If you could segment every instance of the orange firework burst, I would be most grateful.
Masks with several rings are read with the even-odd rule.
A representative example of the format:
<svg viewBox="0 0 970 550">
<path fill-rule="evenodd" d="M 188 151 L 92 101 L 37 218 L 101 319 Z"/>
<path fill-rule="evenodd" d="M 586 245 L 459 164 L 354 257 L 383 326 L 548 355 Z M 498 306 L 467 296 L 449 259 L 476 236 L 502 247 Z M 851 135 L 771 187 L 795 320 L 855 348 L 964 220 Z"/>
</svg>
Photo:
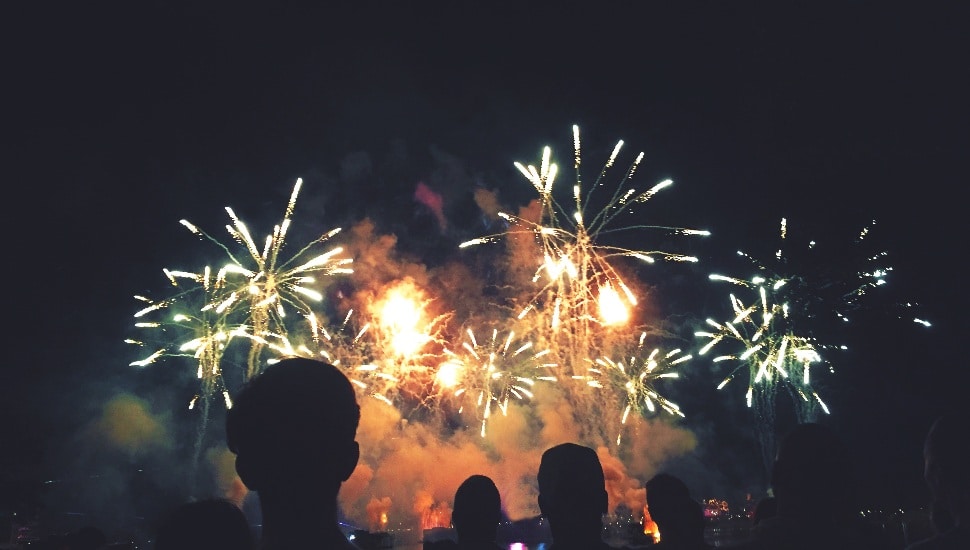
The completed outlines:
<svg viewBox="0 0 970 550">
<path fill-rule="evenodd" d="M 445 321 L 450 317 L 448 313 L 436 315 L 431 310 L 433 299 L 411 279 L 403 279 L 387 286 L 365 306 L 370 319 L 368 333 L 375 349 L 381 350 L 381 358 L 377 360 L 378 368 L 386 380 L 393 381 L 394 385 L 388 392 L 395 393 L 406 392 L 424 400 L 427 396 L 425 389 L 433 384 L 431 363 L 439 350 L 437 346 Z"/>
</svg>

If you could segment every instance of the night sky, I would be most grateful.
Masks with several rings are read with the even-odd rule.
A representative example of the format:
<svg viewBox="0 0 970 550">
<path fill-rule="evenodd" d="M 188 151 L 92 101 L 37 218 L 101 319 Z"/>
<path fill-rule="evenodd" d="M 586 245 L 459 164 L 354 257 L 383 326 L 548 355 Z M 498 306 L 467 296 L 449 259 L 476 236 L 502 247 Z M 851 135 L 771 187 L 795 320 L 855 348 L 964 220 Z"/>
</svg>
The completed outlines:
<svg viewBox="0 0 970 550">
<path fill-rule="evenodd" d="M 137 294 L 165 292 L 162 267 L 202 265 L 179 219 L 186 218 L 222 237 L 229 205 L 262 236 L 279 219 L 297 176 L 305 180 L 295 216 L 298 229 L 317 233 L 369 217 L 384 232 L 398 236 L 398 249 L 434 267 L 456 258 L 458 242 L 482 234 L 472 194 L 476 186 L 498 191 L 505 201 L 521 206 L 533 195 L 512 162 L 537 163 L 542 146 L 552 145 L 565 177 L 571 172 L 571 125 L 579 124 L 584 144 L 584 170 L 598 170 L 619 138 L 627 155 L 646 152 L 636 180 L 642 188 L 670 176 L 676 184 L 653 199 L 647 211 L 660 222 L 712 230 L 707 242 L 670 241 L 701 257 L 700 266 L 662 267 L 654 305 L 661 315 L 714 315 L 725 295 L 705 280 L 740 248 L 772 252 L 781 218 L 819 243 L 849 242 L 870 220 L 878 220 L 871 237 L 892 258 L 889 285 L 849 335 L 853 347 L 830 382 L 830 423 L 852 444 L 866 501 L 883 506 L 918 507 L 925 499 L 921 476 L 921 439 L 935 415 L 964 403 L 968 378 L 962 338 L 967 329 L 963 267 L 970 85 L 966 10 L 955 2 L 670 2 L 666 3 L 460 2 L 342 2 L 314 8 L 238 4 L 148 2 L 60 3 L 4 9 L 7 243 L 8 349 L 0 374 L 0 509 L 18 505 L 40 481 L 92 474 L 91 462 L 73 471 L 66 457 L 86 453 L 84 434 L 104 403 L 121 390 L 150 400 L 156 412 L 185 406 L 185 392 L 165 386 L 176 365 L 135 372 L 127 365 L 140 354 L 127 345 Z M 697 491 L 744 490 L 753 484 L 749 466 L 731 461 L 745 417 L 740 388 L 710 401 L 679 396 L 696 407 L 683 424 L 703 435 L 702 449 L 687 461 L 723 471 L 716 481 L 696 480 Z M 442 196 L 450 230 L 437 232 L 433 217 L 413 196 L 420 181 Z M 891 304 L 913 301 L 930 328 L 896 320 Z M 713 373 L 692 378 L 702 396 L 722 378 Z M 729 402 L 735 427 L 717 427 L 718 408 Z"/>
</svg>

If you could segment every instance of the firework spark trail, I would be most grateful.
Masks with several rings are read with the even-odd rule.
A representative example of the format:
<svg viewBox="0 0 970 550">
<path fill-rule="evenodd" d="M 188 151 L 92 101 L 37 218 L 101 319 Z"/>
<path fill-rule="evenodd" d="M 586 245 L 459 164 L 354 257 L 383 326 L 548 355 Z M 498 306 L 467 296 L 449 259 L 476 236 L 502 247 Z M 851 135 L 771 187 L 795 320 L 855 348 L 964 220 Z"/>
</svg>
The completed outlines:
<svg viewBox="0 0 970 550">
<path fill-rule="evenodd" d="M 712 274 L 711 280 L 728 282 L 756 289 L 758 299 L 748 306 L 732 293 L 730 299 L 734 317 L 721 323 L 710 318 L 706 321 L 715 331 L 697 331 L 695 336 L 710 339 L 697 353 L 702 357 L 715 346 L 723 347 L 730 342 L 740 345 L 734 354 L 715 356 L 713 363 L 732 361 L 737 365 L 716 387 L 720 390 L 742 373 L 747 373 L 745 400 L 748 407 L 753 408 L 760 421 L 757 426 L 762 449 L 764 466 L 768 470 L 773 460 L 776 393 L 779 387 L 784 387 L 801 398 L 802 406 L 796 407 L 804 417 L 812 412 L 816 401 L 828 414 L 828 408 L 811 386 L 810 371 L 812 364 L 821 360 L 811 339 L 794 333 L 792 329 L 789 304 L 772 301 L 776 292 L 786 284 L 784 279 L 771 280 L 755 277 L 750 282 Z M 801 370 L 800 376 L 795 373 L 796 368 Z"/>
<path fill-rule="evenodd" d="M 733 341 L 742 344 L 738 353 L 713 357 L 714 362 L 737 361 L 739 365 L 717 386 L 720 390 L 743 371 L 748 373 L 746 397 L 747 405 L 751 407 L 754 394 L 758 392 L 774 392 L 778 384 L 785 383 L 807 401 L 807 391 L 825 408 L 825 404 L 811 388 L 810 368 L 812 363 L 820 362 L 821 358 L 811 337 L 797 335 L 793 326 L 790 305 L 773 300 L 785 285 L 786 279 L 767 279 L 755 277 L 748 281 L 712 274 L 710 280 L 725 281 L 755 289 L 758 297 L 752 304 L 747 305 L 733 293 L 729 296 L 734 315 L 730 321 L 719 322 L 709 318 L 706 322 L 714 331 L 698 331 L 694 335 L 710 339 L 697 353 L 703 356 L 716 345 L 725 346 L 720 342 Z"/>
<path fill-rule="evenodd" d="M 342 248 L 336 247 L 305 260 L 322 243 L 338 233 L 339 229 L 332 230 L 312 241 L 287 260 L 280 259 L 302 181 L 298 179 L 291 194 L 282 223 L 277 225 L 261 252 L 256 246 L 247 227 L 230 208 L 226 207 L 233 224 L 226 227 L 231 236 L 246 248 L 251 264 L 244 262 L 227 246 L 186 220 L 179 222 L 193 233 L 216 243 L 229 256 L 230 262 L 217 271 L 206 265 L 200 273 L 165 269 L 165 275 L 178 292 L 162 301 L 140 296 L 135 297 L 148 305 L 135 312 L 136 329 L 157 329 L 169 342 L 142 359 L 132 362 L 131 366 L 144 366 L 167 356 L 194 357 L 200 388 L 188 407 L 201 410 L 195 445 L 195 455 L 191 465 L 194 473 L 198 466 L 208 426 L 212 398 L 219 393 L 227 409 L 233 405 L 223 372 L 224 357 L 233 340 L 245 339 L 249 346 L 245 380 L 257 374 L 263 365 L 261 359 L 262 351 L 275 340 L 285 340 L 287 329 L 284 304 L 293 305 L 302 315 L 312 315 L 310 303 L 322 300 L 321 292 L 309 286 L 317 282 L 315 275 L 351 274 L 350 259 L 339 258 Z M 170 319 L 154 320 L 155 316 L 167 311 L 176 311 Z M 141 339 L 129 339 L 130 343 L 147 346 Z"/>
<path fill-rule="evenodd" d="M 808 321 L 814 313 L 811 309 L 820 296 L 813 293 L 805 274 L 782 274 L 784 270 L 792 270 L 784 249 L 781 245 L 774 254 L 774 269 L 744 251 L 738 251 L 738 255 L 747 259 L 755 265 L 759 274 L 746 279 L 715 274 L 709 276 L 709 280 L 731 283 L 755 294 L 747 303 L 731 292 L 729 299 L 732 310 L 732 319 L 720 323 L 710 318 L 705 321 L 714 331 L 698 331 L 695 336 L 709 339 L 697 353 L 703 356 L 716 346 L 725 347 L 721 342 L 734 342 L 741 345 L 736 353 L 714 357 L 713 362 L 736 361 L 738 366 L 717 386 L 721 389 L 742 372 L 748 373 L 745 397 L 748 407 L 752 407 L 758 394 L 773 394 L 782 382 L 805 398 L 805 389 L 810 390 L 810 364 L 821 360 Z M 781 219 L 780 237 L 783 246 L 788 236 L 787 220 Z M 799 377 L 789 376 L 798 367 L 803 374 Z M 815 242 L 809 242 L 809 249 L 814 248 Z"/>
<path fill-rule="evenodd" d="M 262 370 L 261 357 L 265 345 L 262 340 L 275 333 L 285 335 L 287 330 L 285 305 L 289 305 L 305 316 L 312 313 L 311 302 L 320 302 L 323 294 L 308 285 L 318 283 L 315 274 L 330 275 L 352 273 L 352 259 L 339 257 L 344 248 L 338 246 L 317 255 L 314 249 L 340 232 L 340 228 L 333 229 L 310 242 L 287 260 L 281 260 L 280 254 L 284 247 L 298 195 L 302 185 L 302 179 L 298 179 L 294 186 L 281 223 L 275 226 L 271 235 L 267 236 L 262 250 L 257 246 L 247 227 L 229 206 L 225 208 L 233 223 L 225 227 L 233 239 L 244 247 L 248 255 L 245 260 L 220 241 L 186 220 L 179 222 L 192 232 L 208 239 L 224 250 L 230 261 L 219 270 L 213 287 L 224 296 L 224 307 L 237 310 L 247 305 L 246 316 L 254 338 L 249 354 L 246 377 L 250 378 Z M 316 254 L 307 260 L 302 260 L 312 252 Z"/>
<path fill-rule="evenodd" d="M 370 323 L 357 327 L 352 321 L 355 311 L 350 309 L 339 324 L 327 330 L 328 323 L 313 312 L 306 317 L 309 338 L 305 341 L 299 340 L 294 343 L 294 332 L 287 335 L 277 335 L 276 339 L 268 343 L 269 349 L 278 356 L 270 359 L 266 362 L 271 365 L 286 357 L 296 356 L 320 359 L 341 369 L 355 387 L 359 397 L 373 397 L 393 407 L 388 392 L 399 381 L 391 375 L 383 372 L 379 368 L 373 343 L 369 336 Z M 302 335 L 302 330 L 295 333 Z"/>
<path fill-rule="evenodd" d="M 838 345 L 820 341 L 816 334 L 835 332 L 826 324 L 837 320 L 839 325 L 849 322 L 851 313 L 862 309 L 872 290 L 886 284 L 886 278 L 893 268 L 886 263 L 886 251 L 866 252 L 841 261 L 822 261 L 812 258 L 795 267 L 793 257 L 786 250 L 788 239 L 788 221 L 783 218 L 780 225 L 780 244 L 771 261 L 765 262 L 746 252 L 738 251 L 738 255 L 746 259 L 754 265 L 759 274 L 747 279 L 711 274 L 710 280 L 728 282 L 746 289 L 757 291 L 757 296 L 748 306 L 733 294 L 729 296 L 734 315 L 732 320 L 724 323 L 708 320 L 715 332 L 701 331 L 698 336 L 710 339 L 701 350 L 702 355 L 723 340 L 733 340 L 743 343 L 741 354 L 716 357 L 715 361 L 735 359 L 749 365 L 749 385 L 746 397 L 750 407 L 755 387 L 763 382 L 770 391 L 775 380 L 787 380 L 805 402 L 815 402 L 828 412 L 827 407 L 811 389 L 810 364 L 828 361 L 821 356 L 827 350 L 846 349 L 846 345 Z M 876 222 L 872 222 L 861 230 L 853 245 L 862 245 Z M 805 250 L 817 255 L 816 241 L 810 240 Z M 830 265 L 843 267 L 845 274 L 835 273 Z M 721 383 L 721 388 L 737 374 L 736 370 Z M 798 376 L 789 377 L 796 369 L 801 371 Z"/>
<path fill-rule="evenodd" d="M 774 417 L 777 391 L 784 387 L 792 396 L 798 421 L 813 421 L 819 410 L 829 415 L 830 410 L 817 391 L 812 371 L 813 365 L 826 364 L 834 371 L 828 352 L 848 349 L 844 344 L 834 344 L 828 340 L 850 320 L 850 315 L 867 306 L 866 300 L 871 298 L 871 290 L 883 286 L 892 267 L 886 264 L 887 253 L 883 251 L 858 253 L 854 248 L 851 257 L 821 259 L 816 256 L 822 252 L 815 241 L 810 239 L 801 253 L 812 256 L 805 259 L 790 253 L 787 219 L 782 218 L 780 226 L 780 245 L 767 262 L 741 250 L 737 253 L 755 266 L 757 274 L 748 278 L 710 274 L 709 280 L 729 283 L 752 295 L 748 298 L 729 293 L 732 316 L 726 321 L 706 320 L 711 329 L 695 332 L 696 337 L 708 339 L 697 354 L 703 356 L 714 348 L 730 347 L 728 353 L 712 358 L 715 363 L 727 362 L 736 365 L 716 388 L 722 388 L 747 372 L 746 404 L 759 416 L 763 450 L 766 467 L 770 466 L 774 447 Z M 862 230 L 853 245 L 857 247 L 863 245 L 875 221 Z"/>
<path fill-rule="evenodd" d="M 491 336 L 480 342 L 471 328 L 465 330 L 466 338 L 456 350 L 444 348 L 445 362 L 440 365 L 436 377 L 436 383 L 445 391 L 452 390 L 451 395 L 460 400 L 473 402 L 480 421 L 480 436 L 485 438 L 487 425 L 494 407 L 501 411 L 503 415 L 507 414 L 510 399 L 523 400 L 533 398 L 533 387 L 537 381 L 555 382 L 558 364 L 550 361 L 550 349 L 536 351 L 532 341 L 515 339 L 515 331 L 510 331 L 500 339 L 498 329 L 493 329 Z M 459 415 L 463 412 L 465 406 L 460 406 Z"/>
<path fill-rule="evenodd" d="M 539 167 L 514 164 L 538 192 L 541 209 L 540 219 L 533 220 L 503 212 L 498 214 L 509 223 L 509 231 L 462 242 L 461 247 L 484 244 L 519 235 L 530 236 L 538 242 L 537 265 L 533 279 L 540 287 L 520 314 L 520 318 L 533 311 L 540 312 L 554 333 L 550 343 L 560 362 L 578 376 L 583 360 L 602 348 L 603 327 L 623 325 L 629 318 L 629 310 L 637 304 L 637 296 L 611 262 L 618 258 L 631 258 L 650 263 L 660 260 L 696 262 L 696 257 L 656 250 L 633 249 L 601 242 L 603 235 L 631 230 L 658 229 L 670 234 L 689 235 L 709 235 L 709 231 L 665 226 L 639 224 L 609 229 L 608 225 L 621 215 L 632 213 L 636 206 L 646 202 L 673 182 L 667 179 L 643 192 L 625 188 L 643 160 L 643 153 L 639 154 L 622 177 L 605 206 L 595 213 L 589 213 L 593 192 L 604 186 L 603 180 L 615 164 L 623 144 L 619 141 L 594 183 L 584 195 L 581 184 L 581 151 L 578 126 L 573 126 L 575 180 L 571 213 L 555 199 L 552 191 L 559 167 L 551 161 L 551 148 L 544 148 Z"/>
<path fill-rule="evenodd" d="M 622 440 L 622 426 L 626 425 L 630 414 L 644 415 L 644 409 L 651 414 L 656 412 L 658 406 L 669 414 L 681 417 L 685 416 L 679 406 L 660 394 L 656 384 L 658 380 L 679 378 L 679 374 L 671 369 L 690 360 L 693 356 L 682 354 L 681 348 L 663 352 L 658 347 L 645 354 L 644 349 L 647 332 L 642 332 L 635 347 L 631 351 L 627 359 L 616 360 L 606 356 L 599 357 L 594 360 L 587 360 L 591 365 L 589 369 L 589 385 L 595 388 L 604 388 L 611 389 L 625 395 L 625 401 L 620 420 L 621 427 L 616 435 L 616 445 L 620 445 Z"/>
<path fill-rule="evenodd" d="M 200 381 L 200 390 L 190 402 L 190 410 L 201 398 L 204 410 L 208 412 L 209 398 L 216 393 L 221 393 L 227 407 L 231 406 L 221 367 L 223 354 L 233 338 L 247 336 L 245 326 L 231 324 L 216 295 L 210 269 L 206 268 L 200 273 L 180 271 L 163 270 L 170 283 L 181 290 L 173 297 L 159 302 L 143 296 L 134 296 L 138 300 L 148 304 L 134 314 L 136 328 L 161 332 L 157 338 L 172 339 L 143 359 L 134 361 L 129 365 L 143 367 L 165 357 L 191 357 L 196 361 L 197 377 Z M 128 343 L 144 347 L 148 345 L 144 340 L 128 339 Z M 160 320 L 153 320 L 155 316 L 175 309 L 179 310 Z M 186 287 L 183 281 L 188 281 L 192 286 Z"/>
<path fill-rule="evenodd" d="M 194 483 L 203 449 L 213 400 L 218 394 L 227 409 L 233 405 L 223 374 L 222 363 L 226 349 L 234 338 L 247 336 L 246 327 L 230 325 L 225 309 L 219 307 L 218 299 L 214 297 L 211 270 L 207 268 L 200 273 L 163 270 L 170 283 L 181 290 L 173 297 L 159 302 L 140 295 L 134 297 L 148 305 L 134 313 L 136 329 L 152 331 L 144 339 L 169 339 L 167 343 L 142 359 L 131 362 L 130 366 L 144 367 L 166 357 L 192 357 L 196 364 L 199 389 L 189 403 L 189 408 L 200 412 L 193 449 L 193 458 L 190 464 L 190 476 Z M 125 342 L 143 347 L 148 345 L 144 340 L 129 339 Z M 160 320 L 155 318 L 168 313 Z M 173 307 L 180 310 L 173 313 Z"/>
</svg>

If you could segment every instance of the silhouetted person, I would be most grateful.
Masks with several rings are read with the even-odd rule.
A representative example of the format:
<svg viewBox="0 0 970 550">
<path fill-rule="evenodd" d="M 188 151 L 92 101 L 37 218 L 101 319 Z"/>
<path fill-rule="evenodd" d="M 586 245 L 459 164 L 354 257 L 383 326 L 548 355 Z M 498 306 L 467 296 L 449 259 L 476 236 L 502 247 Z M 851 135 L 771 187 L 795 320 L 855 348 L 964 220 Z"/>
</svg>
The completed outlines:
<svg viewBox="0 0 970 550">
<path fill-rule="evenodd" d="M 498 550 L 502 548 L 496 543 L 497 529 L 502 517 L 502 513 L 500 493 L 492 480 L 485 475 L 472 475 L 462 482 L 455 494 L 452 521 L 457 536 L 458 548 L 473 550 Z"/>
<path fill-rule="evenodd" d="M 777 503 L 775 497 L 771 496 L 766 496 L 757 502 L 752 515 L 752 525 L 756 526 L 767 519 L 775 516 L 777 512 Z"/>
<path fill-rule="evenodd" d="M 855 500 L 854 476 L 847 448 L 832 430 L 822 424 L 808 423 L 797 426 L 783 438 L 778 449 L 771 476 L 771 482 L 776 505 L 775 516 L 761 519 L 753 531 L 753 541 L 740 547 L 747 548 L 796 550 L 805 549 L 883 549 L 890 546 L 882 533 L 864 523 L 859 516 Z"/>
<path fill-rule="evenodd" d="M 256 544 L 243 511 L 230 501 L 223 499 L 213 498 L 182 504 L 169 513 L 159 526 L 154 547 L 155 550 L 253 550 Z"/>
<path fill-rule="evenodd" d="M 572 443 L 565 443 L 547 449 L 542 455 L 537 477 L 539 493 L 538 502 L 540 510 L 549 524 L 553 540 L 552 548 L 556 550 L 583 549 L 611 549 L 602 539 L 603 524 L 601 519 L 608 510 L 608 497 L 605 487 L 605 479 L 601 464 L 594 449 Z"/>
<path fill-rule="evenodd" d="M 342 372 L 330 364 L 306 358 L 287 358 L 267 368 L 248 382 L 238 395 L 228 413 L 226 426 L 228 447 L 236 456 L 236 471 L 245 485 L 258 494 L 263 520 L 262 534 L 259 547 L 266 550 L 329 548 L 356 548 L 341 531 L 337 518 L 337 496 L 341 485 L 353 472 L 359 460 L 359 446 L 355 439 L 360 417 L 360 410 L 352 385 Z"/>
<path fill-rule="evenodd" d="M 936 534 L 932 537 L 909 545 L 908 550 L 966 549 L 970 544 L 970 474 L 967 470 L 970 465 L 970 442 L 968 436 L 970 432 L 970 419 L 967 415 L 947 414 L 935 419 L 924 441 L 924 478 L 931 495 L 931 516 Z"/>
<path fill-rule="evenodd" d="M 705 550 L 712 548 L 704 539 L 704 516 L 702 506 L 691 498 L 686 484 L 680 479 L 670 474 L 662 473 L 656 475 L 645 484 L 647 505 L 650 516 L 657 525 L 660 535 L 660 541 L 654 548 L 666 550 Z"/>
</svg>

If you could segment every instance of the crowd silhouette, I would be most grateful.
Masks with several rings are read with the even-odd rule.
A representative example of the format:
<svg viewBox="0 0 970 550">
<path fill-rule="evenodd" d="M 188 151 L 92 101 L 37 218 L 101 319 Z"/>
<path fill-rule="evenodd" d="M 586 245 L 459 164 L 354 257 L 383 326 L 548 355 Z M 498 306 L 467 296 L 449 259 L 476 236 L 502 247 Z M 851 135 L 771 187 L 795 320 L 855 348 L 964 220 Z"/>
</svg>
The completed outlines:
<svg viewBox="0 0 970 550">
<path fill-rule="evenodd" d="M 261 550 L 282 550 L 315 548 L 356 549 L 337 523 L 337 496 L 342 483 L 350 477 L 360 457 L 355 435 L 361 416 L 354 389 L 340 369 L 321 361 L 289 357 L 269 367 L 244 386 L 227 418 L 227 446 L 236 456 L 236 470 L 243 483 L 258 495 L 264 526 L 258 545 Z M 751 540 L 732 547 L 738 550 L 867 549 L 902 549 L 883 532 L 861 520 L 857 512 L 853 465 L 846 446 L 832 429 L 816 422 L 797 425 L 781 439 L 771 473 L 771 495 L 759 502 L 752 519 Z M 594 448 L 567 441 L 544 450 L 536 477 L 538 507 L 551 532 L 551 550 L 611 550 L 604 538 L 604 517 L 609 509 L 604 469 Z M 926 439 L 924 475 L 932 496 L 938 535 L 909 547 L 914 550 L 965 547 L 968 498 L 966 419 L 946 415 L 935 422 Z M 704 512 L 698 500 L 692 497 L 685 481 L 663 471 L 645 482 L 647 506 L 660 531 L 658 550 L 706 550 L 714 547 L 705 538 Z M 455 491 L 452 519 L 456 540 L 437 543 L 428 547 L 485 550 L 501 549 L 496 533 L 503 516 L 501 496 L 492 478 L 472 472 Z M 227 537 L 237 528 L 227 524 L 223 527 Z M 248 548 L 242 538 L 239 548 Z"/>
<path fill-rule="evenodd" d="M 284 358 L 244 384 L 226 418 L 226 444 L 235 457 L 235 469 L 241 481 L 257 496 L 263 524 L 257 537 L 239 506 L 223 498 L 198 499 L 173 509 L 157 526 L 153 550 L 280 550 L 329 549 L 360 550 L 338 523 L 338 492 L 357 466 L 360 452 L 356 438 L 361 413 L 352 384 L 336 366 L 306 358 Z M 856 499 L 854 466 L 845 444 L 830 427 L 817 423 L 799 424 L 781 439 L 770 475 L 771 492 L 752 510 L 749 540 L 727 547 L 736 550 L 868 549 L 921 550 L 968 548 L 967 516 L 970 509 L 970 451 L 967 444 L 968 416 L 964 413 L 940 415 L 929 429 L 924 442 L 924 477 L 931 500 L 929 508 L 933 532 L 899 541 L 859 517 Z M 604 471 L 596 450 L 572 441 L 550 446 L 542 453 L 536 477 L 538 507 L 551 535 L 551 550 L 612 550 L 603 534 L 609 499 Z M 715 545 L 706 538 L 704 510 L 683 479 L 662 471 L 644 483 L 647 510 L 659 529 L 660 542 L 637 544 L 664 550 L 710 550 Z M 510 541 L 497 540 L 504 516 L 501 494 L 491 477 L 472 471 L 454 492 L 452 522 L 455 539 L 425 543 L 426 550 L 502 550 Z M 112 547 L 99 529 L 87 526 L 49 543 L 46 548 L 61 550 L 104 550 Z"/>
</svg>

